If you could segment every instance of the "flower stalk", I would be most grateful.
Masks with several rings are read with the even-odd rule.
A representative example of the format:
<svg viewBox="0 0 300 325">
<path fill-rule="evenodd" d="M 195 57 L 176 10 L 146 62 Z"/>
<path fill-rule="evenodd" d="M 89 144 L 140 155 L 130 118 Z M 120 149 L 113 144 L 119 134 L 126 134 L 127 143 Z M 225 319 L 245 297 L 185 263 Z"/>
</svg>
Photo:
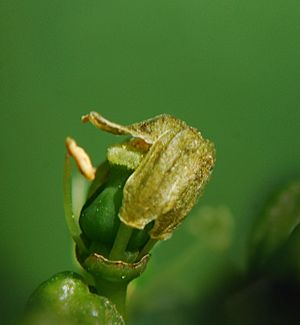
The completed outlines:
<svg viewBox="0 0 300 325">
<path fill-rule="evenodd" d="M 133 231 L 133 228 L 128 227 L 128 226 L 123 223 L 120 223 L 117 235 L 116 236 L 114 243 L 110 252 L 109 259 L 113 261 L 120 260 L 124 260 L 126 257 L 125 252 Z"/>
</svg>

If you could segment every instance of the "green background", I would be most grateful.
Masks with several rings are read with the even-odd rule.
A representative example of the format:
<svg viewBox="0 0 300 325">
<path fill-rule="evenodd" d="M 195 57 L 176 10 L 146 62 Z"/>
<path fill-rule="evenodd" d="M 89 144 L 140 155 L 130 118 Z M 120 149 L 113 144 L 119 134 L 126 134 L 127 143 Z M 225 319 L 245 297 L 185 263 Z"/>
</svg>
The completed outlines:
<svg viewBox="0 0 300 325">
<path fill-rule="evenodd" d="M 168 258 L 193 254 L 186 248 L 194 245 L 189 236 L 189 226 L 201 206 L 222 206 L 228 209 L 231 239 L 229 256 L 237 268 L 243 268 L 245 261 L 245 240 L 256 213 L 274 187 L 299 175 L 300 158 L 299 141 L 300 113 L 300 4 L 298 0 L 185 0 L 73 1 L 1 0 L 0 5 L 0 96 L 1 118 L 1 232 L 0 240 L 1 257 L 1 317 L 7 322 L 16 318 L 21 312 L 30 293 L 42 281 L 59 271 L 77 269 L 72 256 L 72 246 L 64 220 L 62 196 L 62 176 L 65 136 L 72 135 L 90 154 L 96 163 L 104 159 L 107 145 L 116 141 L 116 137 L 104 133 L 80 122 L 80 116 L 94 109 L 113 121 L 127 124 L 143 120 L 161 113 L 172 114 L 200 130 L 204 136 L 214 141 L 217 149 L 217 165 L 204 196 L 186 224 L 175 234 L 173 239 L 159 245 L 145 279 L 151 283 L 152 273 L 167 281 L 162 270 L 169 269 Z M 204 244 L 194 253 L 201 266 L 190 280 L 195 291 L 200 292 L 216 280 L 227 266 L 219 251 L 217 261 Z M 175 305 L 162 299 L 160 303 L 166 315 L 161 319 L 167 323 Z M 155 307 L 135 322 L 149 321 Z M 184 258 L 180 267 L 174 274 L 184 274 Z M 183 324 L 185 320 L 178 317 L 174 323 Z M 146 301 L 139 309 L 142 314 Z M 187 290 L 186 297 L 193 295 Z"/>
</svg>

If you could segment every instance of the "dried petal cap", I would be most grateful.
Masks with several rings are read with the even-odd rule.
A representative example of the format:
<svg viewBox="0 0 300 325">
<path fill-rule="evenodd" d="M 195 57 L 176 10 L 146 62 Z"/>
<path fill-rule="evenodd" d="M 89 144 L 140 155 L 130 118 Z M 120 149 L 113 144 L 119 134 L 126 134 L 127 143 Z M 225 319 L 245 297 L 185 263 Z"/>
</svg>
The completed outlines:
<svg viewBox="0 0 300 325">
<path fill-rule="evenodd" d="M 128 179 L 125 185 L 122 206 L 118 215 L 125 224 L 135 228 L 142 229 L 149 223 L 154 220 L 155 222 L 150 234 L 153 239 L 166 239 L 182 221 L 194 205 L 204 186 L 208 180 L 215 162 L 215 151 L 213 143 L 204 139 L 198 131 L 185 123 L 169 115 L 161 115 L 145 121 L 127 126 L 122 126 L 107 120 L 95 111 L 83 117 L 83 121 L 89 121 L 101 129 L 118 135 L 129 134 L 136 138 L 141 139 L 140 144 L 144 142 L 144 146 L 150 145 L 148 150 L 134 172 Z"/>
<path fill-rule="evenodd" d="M 176 132 L 183 128 L 188 127 L 185 123 L 172 116 L 165 114 L 160 115 L 142 122 L 132 124 L 127 126 L 123 126 L 112 122 L 106 119 L 102 116 L 96 112 L 91 112 L 88 114 L 83 116 L 82 119 L 83 122 L 91 122 L 95 126 L 107 132 L 118 135 L 130 135 L 136 138 L 144 140 L 147 144 L 152 144 L 163 134 L 167 132 L 172 131 Z"/>
</svg>

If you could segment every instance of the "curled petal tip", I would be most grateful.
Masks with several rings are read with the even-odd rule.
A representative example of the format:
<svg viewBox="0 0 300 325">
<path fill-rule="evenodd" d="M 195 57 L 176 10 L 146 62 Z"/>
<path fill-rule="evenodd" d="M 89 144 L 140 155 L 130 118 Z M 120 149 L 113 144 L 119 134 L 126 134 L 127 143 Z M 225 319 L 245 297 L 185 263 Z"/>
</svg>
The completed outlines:
<svg viewBox="0 0 300 325">
<path fill-rule="evenodd" d="M 82 122 L 85 123 L 89 122 L 90 118 L 90 114 L 86 114 L 82 116 L 81 119 Z"/>
</svg>

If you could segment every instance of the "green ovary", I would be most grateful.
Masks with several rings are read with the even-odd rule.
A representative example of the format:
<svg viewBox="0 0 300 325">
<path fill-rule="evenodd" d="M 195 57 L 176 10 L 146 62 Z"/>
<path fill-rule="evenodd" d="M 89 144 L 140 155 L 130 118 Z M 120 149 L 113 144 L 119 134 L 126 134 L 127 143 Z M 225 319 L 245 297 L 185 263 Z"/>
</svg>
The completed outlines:
<svg viewBox="0 0 300 325">
<path fill-rule="evenodd" d="M 95 252 L 107 256 L 114 242 L 120 224 L 120 220 L 118 214 L 122 203 L 124 186 L 128 178 L 133 171 L 124 166 L 110 164 L 108 178 L 105 183 L 101 185 L 87 201 L 83 207 L 80 216 L 79 223 L 88 247 L 91 252 Z M 149 236 L 147 232 L 149 227 L 146 227 L 145 230 L 134 230 L 130 239 L 128 247 L 128 253 L 138 251 L 142 248 L 149 238 Z"/>
</svg>

